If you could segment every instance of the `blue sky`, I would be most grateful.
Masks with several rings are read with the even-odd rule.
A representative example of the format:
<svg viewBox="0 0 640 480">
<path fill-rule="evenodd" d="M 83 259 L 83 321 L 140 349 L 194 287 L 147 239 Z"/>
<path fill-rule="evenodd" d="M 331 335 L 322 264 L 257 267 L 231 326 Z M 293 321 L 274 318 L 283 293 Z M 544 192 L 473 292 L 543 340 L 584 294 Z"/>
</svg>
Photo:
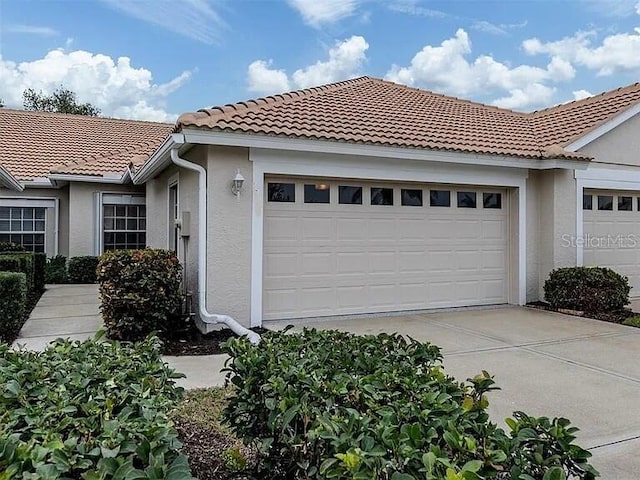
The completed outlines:
<svg viewBox="0 0 640 480">
<path fill-rule="evenodd" d="M 21 93 L 26 87 L 49 92 L 61 84 L 77 92 L 80 100 L 96 104 L 105 115 L 172 122 L 180 112 L 341 80 L 363 74 L 517 110 L 533 110 L 640 81 L 640 0 L 522 1 L 323 0 L 0 0 L 0 97 L 8 107 L 21 107 Z"/>
</svg>

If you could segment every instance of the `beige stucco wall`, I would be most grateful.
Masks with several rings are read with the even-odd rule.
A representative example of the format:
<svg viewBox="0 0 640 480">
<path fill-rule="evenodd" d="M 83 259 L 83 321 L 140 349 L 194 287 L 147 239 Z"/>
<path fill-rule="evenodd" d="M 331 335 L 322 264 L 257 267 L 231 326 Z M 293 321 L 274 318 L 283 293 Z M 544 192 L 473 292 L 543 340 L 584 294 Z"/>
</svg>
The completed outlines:
<svg viewBox="0 0 640 480">
<path fill-rule="evenodd" d="M 100 253 L 96 251 L 96 234 L 95 199 L 96 193 L 144 193 L 145 190 L 143 186 L 91 183 L 72 182 L 69 186 L 69 204 L 68 208 L 69 216 L 68 230 L 69 234 L 69 256 L 75 256 L 96 255 Z"/>
<path fill-rule="evenodd" d="M 597 163 L 640 166 L 640 113 L 632 118 L 621 124 L 609 132 L 579 150 L 581 153 L 585 153 L 593 157 Z"/>
<path fill-rule="evenodd" d="M 197 173 L 170 165 L 160 175 L 146 183 L 147 225 L 147 242 L 150 247 L 167 249 L 169 245 L 168 237 L 169 229 L 168 192 L 169 182 L 178 179 L 178 198 L 179 215 L 181 219 L 185 212 L 189 212 L 191 219 L 191 225 L 189 231 L 183 228 L 182 233 L 189 235 L 179 238 L 178 256 L 183 266 L 184 279 L 187 290 L 193 294 L 194 304 L 194 310 L 197 310 L 197 260 L 198 238 L 198 178 Z M 207 168 L 208 147 L 204 146 L 198 146 L 183 154 L 182 157 Z"/>
<path fill-rule="evenodd" d="M 576 248 L 567 246 L 566 238 L 576 237 L 576 183 L 573 170 L 553 169 L 555 170 L 531 171 L 527 184 L 528 189 L 527 212 L 527 263 L 528 267 L 527 282 L 527 301 L 543 300 L 543 284 L 552 269 L 576 264 Z"/>
<path fill-rule="evenodd" d="M 58 254 L 66 256 L 69 256 L 69 188 L 65 187 L 56 189 L 52 188 L 28 188 L 21 192 L 18 192 L 0 187 L 0 197 L 43 198 L 54 198 L 59 200 L 58 225 L 59 232 L 58 241 Z M 52 249 L 47 244 L 47 251 L 48 255 L 54 255 Z M 46 230 L 53 229 L 53 225 L 49 224 Z"/>
<path fill-rule="evenodd" d="M 220 147 L 209 147 L 208 162 L 208 189 L 209 193 L 208 204 L 208 292 L 207 303 L 211 312 L 230 315 L 245 326 L 250 326 L 251 286 L 251 243 L 252 195 L 252 165 L 249 160 L 249 150 L 244 148 Z M 238 168 L 245 180 L 241 195 L 237 197 L 232 194 L 230 188 L 231 181 L 235 176 Z"/>
</svg>

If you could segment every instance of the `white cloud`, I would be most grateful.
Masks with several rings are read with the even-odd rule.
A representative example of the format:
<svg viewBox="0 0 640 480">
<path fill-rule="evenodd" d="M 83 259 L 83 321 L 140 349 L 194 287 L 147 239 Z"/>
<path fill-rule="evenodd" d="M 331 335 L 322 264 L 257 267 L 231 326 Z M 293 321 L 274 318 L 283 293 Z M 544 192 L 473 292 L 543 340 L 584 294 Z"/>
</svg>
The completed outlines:
<svg viewBox="0 0 640 480">
<path fill-rule="evenodd" d="M 589 91 L 584 89 L 580 89 L 572 92 L 574 101 L 575 100 L 579 100 L 592 96 L 594 94 Z"/>
<path fill-rule="evenodd" d="M 387 3 L 387 7 L 392 11 L 417 16 L 421 16 L 429 18 L 435 18 L 442 19 L 452 17 L 451 15 L 443 11 L 429 8 L 419 5 L 418 0 L 398 0 Z"/>
<path fill-rule="evenodd" d="M 635 9 L 637 14 L 640 15 L 640 1 L 636 4 Z"/>
<path fill-rule="evenodd" d="M 582 66 L 595 71 L 598 75 L 605 76 L 622 71 L 640 71 L 640 28 L 636 28 L 633 33 L 624 33 L 616 34 L 605 37 L 600 45 L 593 45 L 593 40 L 598 35 L 594 32 L 578 32 L 573 36 L 564 38 L 560 40 L 551 42 L 543 42 L 536 38 L 523 41 L 523 50 L 530 55 L 544 54 L 560 58 L 575 65 Z"/>
<path fill-rule="evenodd" d="M 300 13 L 305 23 L 317 28 L 328 23 L 333 23 L 350 16 L 354 14 L 360 1 L 356 0 L 287 0 L 288 4 Z"/>
<path fill-rule="evenodd" d="M 8 107 L 22 108 L 22 92 L 28 88 L 49 93 L 61 86 L 76 92 L 79 102 L 88 102 L 101 109 L 103 116 L 173 122 L 177 116 L 166 111 L 166 102 L 169 95 L 187 82 L 193 72 L 186 71 L 165 84 L 153 84 L 152 74 L 148 69 L 132 67 L 129 57 L 120 57 L 116 60 L 106 55 L 92 53 L 80 50 L 69 52 L 61 50 L 52 50 L 40 59 L 29 62 L 16 63 L 0 57 L 0 77 L 4 79 L 0 84 L 0 96 Z"/>
<path fill-rule="evenodd" d="M 12 33 L 32 35 L 45 36 L 55 36 L 60 35 L 58 31 L 50 27 L 19 24 L 4 26 L 1 30 L 5 33 Z"/>
<path fill-rule="evenodd" d="M 160 27 L 178 34 L 206 44 L 214 44 L 220 41 L 222 32 L 228 27 L 216 10 L 214 0 L 183 0 L 177 4 L 174 0 L 102 0 L 107 5 L 125 14 L 143 21 Z"/>
<path fill-rule="evenodd" d="M 248 70 L 248 90 L 253 92 L 266 93 L 285 92 L 290 90 L 289 80 L 285 71 L 270 68 L 273 60 L 266 61 L 262 60 L 256 60 L 249 65 Z"/>
<path fill-rule="evenodd" d="M 387 79 L 400 83 L 419 86 L 454 95 L 466 97 L 497 92 L 508 94 L 497 99 L 493 103 L 498 106 L 521 109 L 538 107 L 547 104 L 552 99 L 555 89 L 544 84 L 550 81 L 566 81 L 574 78 L 575 72 L 570 63 L 560 58 L 552 58 L 546 68 L 527 65 L 512 66 L 498 61 L 487 55 L 482 55 L 470 60 L 472 46 L 467 32 L 459 28 L 455 37 L 445 40 L 438 46 L 427 45 L 413 57 L 409 66 L 401 67 L 393 65 L 386 75 Z"/>
<path fill-rule="evenodd" d="M 634 14 L 635 9 L 637 13 L 638 6 L 635 0 L 584 0 L 589 9 L 601 15 L 609 17 L 618 17 L 623 18 L 631 16 Z"/>
<path fill-rule="evenodd" d="M 353 36 L 337 44 L 328 51 L 328 60 L 322 61 L 297 70 L 290 76 L 283 70 L 271 68 L 272 61 L 256 60 L 250 64 L 248 70 L 248 87 L 250 91 L 256 92 L 267 95 L 284 91 L 294 88 L 305 88 L 351 78 L 358 76 L 361 67 L 366 61 L 366 50 L 370 47 L 362 36 Z"/>
</svg>

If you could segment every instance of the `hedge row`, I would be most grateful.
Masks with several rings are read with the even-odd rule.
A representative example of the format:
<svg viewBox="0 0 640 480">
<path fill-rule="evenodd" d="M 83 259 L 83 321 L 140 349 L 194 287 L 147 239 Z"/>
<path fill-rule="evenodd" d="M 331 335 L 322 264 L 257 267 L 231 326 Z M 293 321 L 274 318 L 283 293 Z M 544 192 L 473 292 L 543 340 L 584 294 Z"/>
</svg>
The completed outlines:
<svg viewBox="0 0 640 480">
<path fill-rule="evenodd" d="M 17 336 L 24 322 L 26 313 L 27 293 L 26 277 L 24 273 L 12 272 L 0 272 L 0 342 L 10 343 Z"/>
<path fill-rule="evenodd" d="M 66 257 L 60 255 L 51 258 L 47 261 L 46 272 L 47 283 L 56 284 L 72 283 L 73 284 L 87 284 L 96 283 L 97 279 L 98 256 L 86 256 L 72 257 L 67 261 Z"/>
<path fill-rule="evenodd" d="M 507 421 L 510 431 L 506 432 L 489 421 L 487 392 L 495 389 L 492 378 L 485 372 L 462 384 L 444 373 L 439 347 L 407 339 L 399 335 L 357 336 L 342 332 L 305 329 L 302 333 L 266 332 L 257 347 L 242 337 L 225 342 L 224 349 L 231 357 L 227 365 L 228 379 L 235 387 L 224 415 L 234 432 L 247 442 L 258 443 L 261 453 L 259 479 L 380 479 L 403 480 L 430 479 L 471 480 L 505 478 L 518 479 L 594 479 L 599 473 L 588 463 L 589 453 L 573 443 L 575 430 L 566 419 L 535 418 L 518 411 Z"/>
<path fill-rule="evenodd" d="M 161 361 L 158 339 L 148 339 L 135 345 L 104 341 L 98 337 L 82 343 L 58 340 L 41 353 L 29 351 L 15 351 L 0 344 L 0 479 L 69 479 L 104 480 L 147 479 L 188 480 L 192 478 L 186 458 L 179 453 L 180 443 L 168 413 L 182 394 L 182 389 L 176 387 L 174 379 L 179 377 Z"/>
</svg>

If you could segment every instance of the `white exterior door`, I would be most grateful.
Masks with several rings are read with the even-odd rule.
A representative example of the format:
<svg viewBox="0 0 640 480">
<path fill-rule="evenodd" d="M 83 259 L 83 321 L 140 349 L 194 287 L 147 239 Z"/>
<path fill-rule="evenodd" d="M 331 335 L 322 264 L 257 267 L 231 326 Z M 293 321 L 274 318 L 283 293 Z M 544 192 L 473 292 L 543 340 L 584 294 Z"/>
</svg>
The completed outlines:
<svg viewBox="0 0 640 480">
<path fill-rule="evenodd" d="M 501 188 L 413 184 L 392 184 L 348 180 L 288 179 L 276 178 L 265 181 L 263 312 L 264 320 L 414 310 L 448 307 L 507 303 L 508 295 L 508 198 L 505 190 Z"/>
<path fill-rule="evenodd" d="M 640 296 L 640 197 L 638 192 L 631 192 L 596 190 L 585 190 L 583 205 L 584 231 L 584 265 L 608 267 L 620 274 L 628 277 L 632 287 L 631 296 Z"/>
</svg>

